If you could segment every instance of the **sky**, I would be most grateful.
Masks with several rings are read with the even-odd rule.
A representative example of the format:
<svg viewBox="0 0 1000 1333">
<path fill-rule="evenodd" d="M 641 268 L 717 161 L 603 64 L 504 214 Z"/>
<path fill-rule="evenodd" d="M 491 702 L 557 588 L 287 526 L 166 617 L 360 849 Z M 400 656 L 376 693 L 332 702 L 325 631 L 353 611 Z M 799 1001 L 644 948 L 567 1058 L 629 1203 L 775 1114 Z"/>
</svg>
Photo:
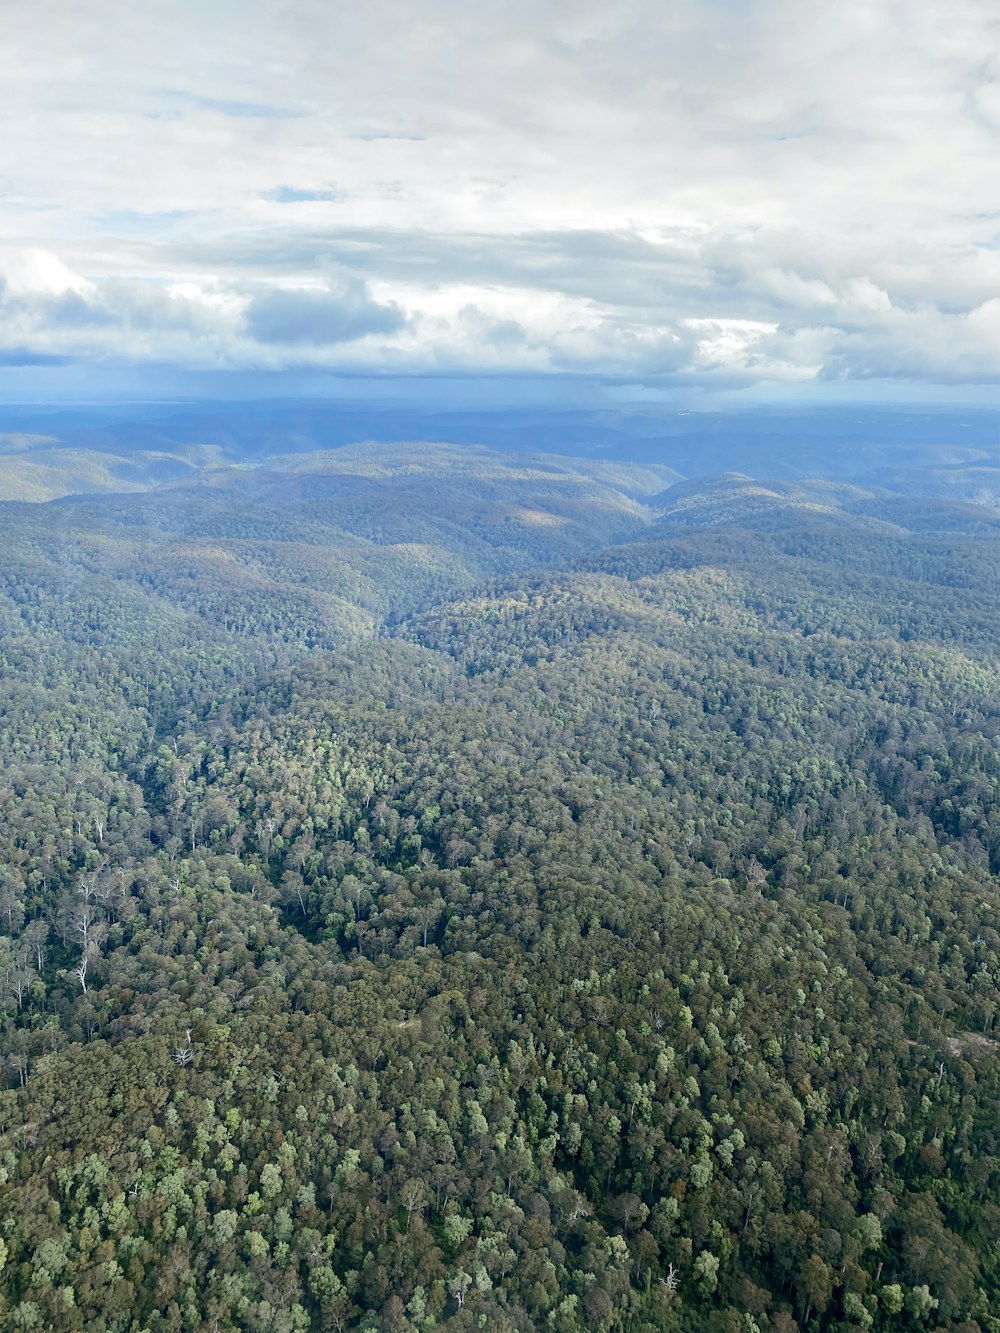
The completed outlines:
<svg viewBox="0 0 1000 1333">
<path fill-rule="evenodd" d="M 796 400 L 994 401 L 1000 374 L 1000 12 L 994 0 L 640 0 L 531 0 L 365 0 L 35 0 L 3 9 L 0 56 L 5 131 L 0 142 L 0 394 L 5 401 L 128 393 L 303 392 L 346 384 L 408 380 L 516 386 L 569 399 L 607 395 L 676 401 L 716 394 Z"/>
</svg>

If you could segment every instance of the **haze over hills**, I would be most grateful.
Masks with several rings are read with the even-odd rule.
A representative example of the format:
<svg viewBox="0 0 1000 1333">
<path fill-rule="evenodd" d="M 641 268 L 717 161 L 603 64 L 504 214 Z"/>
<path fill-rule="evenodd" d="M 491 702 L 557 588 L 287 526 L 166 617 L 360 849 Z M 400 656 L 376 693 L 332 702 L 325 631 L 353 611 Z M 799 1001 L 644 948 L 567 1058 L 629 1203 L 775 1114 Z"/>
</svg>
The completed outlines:
<svg viewBox="0 0 1000 1333">
<path fill-rule="evenodd" d="M 193 474 L 198 468 L 223 464 L 261 464 L 270 459 L 366 442 L 399 443 L 430 441 L 466 446 L 473 444 L 506 453 L 547 453 L 668 467 L 681 478 L 732 471 L 773 479 L 839 478 L 881 487 L 891 492 L 927 494 L 999 505 L 1000 421 L 995 411 L 977 408 L 910 410 L 888 408 L 798 409 L 692 413 L 645 410 L 525 410 L 445 412 L 381 407 L 258 403 L 250 405 L 204 404 L 186 411 L 150 406 L 141 413 L 99 408 L 56 411 L 6 408 L 0 417 L 0 498 L 41 499 L 90 491 L 142 489 Z"/>
</svg>

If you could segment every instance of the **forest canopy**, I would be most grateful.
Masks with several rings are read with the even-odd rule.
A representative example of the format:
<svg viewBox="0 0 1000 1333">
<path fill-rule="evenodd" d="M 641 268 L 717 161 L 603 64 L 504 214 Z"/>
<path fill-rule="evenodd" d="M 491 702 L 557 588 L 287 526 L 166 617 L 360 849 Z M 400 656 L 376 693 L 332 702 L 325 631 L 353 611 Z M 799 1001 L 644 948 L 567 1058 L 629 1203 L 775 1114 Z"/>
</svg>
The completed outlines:
<svg viewBox="0 0 1000 1333">
<path fill-rule="evenodd" d="M 1000 1333 L 1000 513 L 961 494 L 917 495 L 842 480 L 762 481 L 736 475 L 682 481 L 668 468 L 429 446 L 365 445 L 245 469 L 221 466 L 139 493 L 1 505 L 6 545 L 0 596 L 0 986 L 5 1082 L 0 1097 L 0 1325 L 12 1329 L 104 1330 L 525 1329 L 753 1333 L 863 1329 Z"/>
</svg>

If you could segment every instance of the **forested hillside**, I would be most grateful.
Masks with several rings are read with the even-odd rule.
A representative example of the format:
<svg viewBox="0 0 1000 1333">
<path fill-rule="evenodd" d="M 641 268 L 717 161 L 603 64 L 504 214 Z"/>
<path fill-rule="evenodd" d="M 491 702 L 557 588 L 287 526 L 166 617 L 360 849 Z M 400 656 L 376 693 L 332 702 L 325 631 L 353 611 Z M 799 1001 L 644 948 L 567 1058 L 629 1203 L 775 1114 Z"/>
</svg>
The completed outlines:
<svg viewBox="0 0 1000 1333">
<path fill-rule="evenodd" d="M 6 545 L 0 606 L 0 978 L 6 1082 L 0 1097 L 0 1326 L 13 1329 L 139 1330 L 523 1329 L 754 1333 L 1000 1329 L 1000 518 L 995 507 L 826 480 L 778 483 L 729 474 L 680 484 L 667 468 L 385 444 L 286 459 L 259 469 L 219 468 L 142 495 L 1 506 Z"/>
</svg>

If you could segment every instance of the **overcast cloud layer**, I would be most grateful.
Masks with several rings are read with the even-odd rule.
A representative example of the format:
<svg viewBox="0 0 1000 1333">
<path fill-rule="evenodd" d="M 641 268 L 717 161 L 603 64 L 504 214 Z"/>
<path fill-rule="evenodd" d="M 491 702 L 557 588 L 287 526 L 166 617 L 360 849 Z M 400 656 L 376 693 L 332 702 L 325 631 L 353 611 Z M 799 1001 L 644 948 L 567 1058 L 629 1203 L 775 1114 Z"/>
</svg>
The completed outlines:
<svg viewBox="0 0 1000 1333">
<path fill-rule="evenodd" d="M 35 0 L 5 7 L 0 42 L 6 128 L 0 146 L 0 364 L 8 390 L 35 365 L 361 374 L 585 375 L 654 385 L 731 386 L 874 380 L 967 387 L 996 382 L 1000 364 L 1000 13 L 994 0 L 843 0 L 834 6 L 805 0 L 619 0 L 618 4 L 370 0 L 362 7 L 321 0 Z"/>
</svg>

